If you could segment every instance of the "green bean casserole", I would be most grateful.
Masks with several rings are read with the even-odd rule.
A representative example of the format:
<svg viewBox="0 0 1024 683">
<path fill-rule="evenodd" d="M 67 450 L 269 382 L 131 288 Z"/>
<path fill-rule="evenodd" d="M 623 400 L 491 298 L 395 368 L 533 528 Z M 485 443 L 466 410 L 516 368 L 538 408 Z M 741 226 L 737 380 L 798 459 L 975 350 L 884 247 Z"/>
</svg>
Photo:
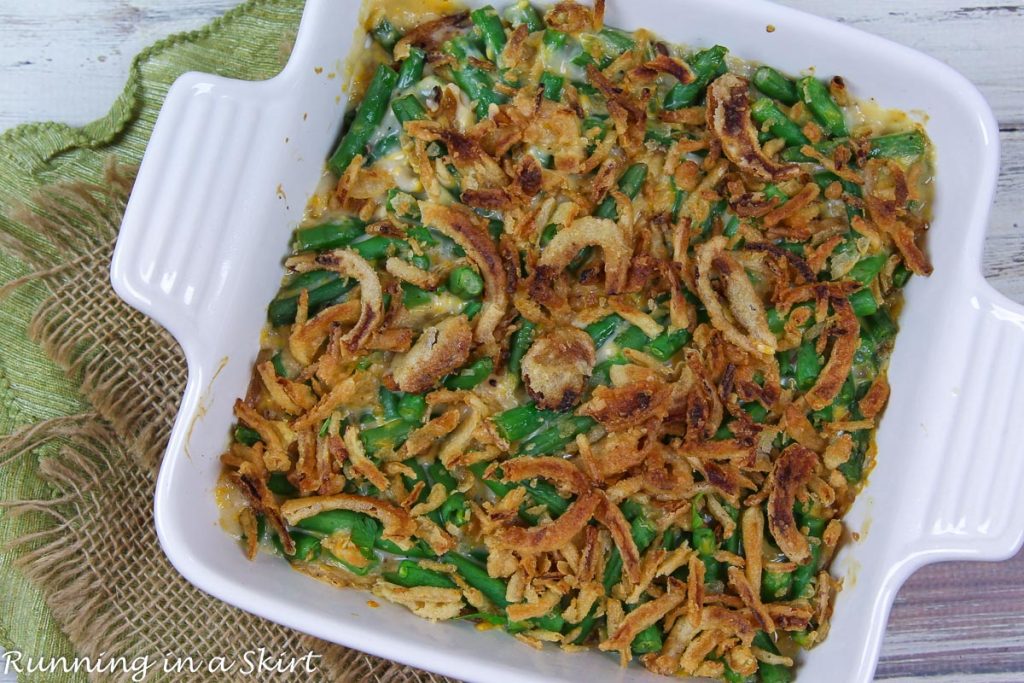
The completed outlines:
<svg viewBox="0 0 1024 683">
<path fill-rule="evenodd" d="M 234 405 L 237 422 L 224 461 L 223 494 L 233 500 L 232 521 L 250 560 L 263 549 L 307 575 L 340 587 L 358 587 L 431 620 L 462 620 L 503 630 L 532 647 L 597 648 L 661 674 L 772 682 L 793 680 L 799 650 L 824 640 L 841 578 L 828 571 L 845 529 L 841 520 L 872 466 L 874 432 L 889 395 L 886 375 L 902 288 L 911 276 L 932 271 L 920 244 L 928 223 L 932 148 L 922 128 L 906 116 L 851 97 L 841 76 L 793 75 L 733 59 L 724 46 L 685 48 L 603 25 L 603 2 L 591 7 L 565 1 L 545 10 L 521 3 L 453 13 L 370 10 L 363 14 L 372 39 L 353 78 L 355 105 L 285 261 L 288 274 L 272 303 L 249 391 Z"/>
</svg>

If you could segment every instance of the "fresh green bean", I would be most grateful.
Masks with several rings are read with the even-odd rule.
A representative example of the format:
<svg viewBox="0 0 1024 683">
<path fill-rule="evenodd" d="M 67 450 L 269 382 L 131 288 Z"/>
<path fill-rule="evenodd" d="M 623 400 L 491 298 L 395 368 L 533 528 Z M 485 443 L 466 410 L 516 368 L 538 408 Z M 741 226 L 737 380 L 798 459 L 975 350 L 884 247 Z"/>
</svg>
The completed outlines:
<svg viewBox="0 0 1024 683">
<path fill-rule="evenodd" d="M 396 449 L 404 442 L 416 425 L 401 419 L 394 419 L 377 427 L 360 431 L 360 436 L 367 454 L 371 455 L 384 448 Z"/>
<path fill-rule="evenodd" d="M 798 388 L 802 391 L 806 391 L 813 387 L 822 369 L 822 363 L 816 351 L 814 341 L 806 341 L 797 349 L 796 368 L 796 372 L 795 376 Z"/>
<path fill-rule="evenodd" d="M 564 77 L 552 73 L 545 70 L 541 75 L 539 81 L 540 86 L 544 88 L 544 97 L 549 100 L 557 102 L 561 99 L 561 95 L 564 82 Z"/>
<path fill-rule="evenodd" d="M 273 542 L 278 551 L 290 562 L 299 563 L 307 563 L 315 561 L 319 558 L 321 550 L 320 540 L 317 537 L 307 534 L 293 532 L 290 534 L 294 543 L 294 553 L 288 554 L 285 550 L 279 536 L 275 533 L 273 536 Z"/>
<path fill-rule="evenodd" d="M 468 301 L 464 304 L 460 312 L 472 321 L 482 308 L 482 303 L 480 299 L 476 298 Z"/>
<path fill-rule="evenodd" d="M 259 433 L 252 429 L 242 425 L 238 425 L 234 431 L 234 440 L 246 446 L 252 446 L 261 440 Z"/>
<path fill-rule="evenodd" d="M 853 293 L 848 298 L 855 314 L 860 317 L 865 317 L 873 314 L 877 312 L 879 307 L 874 295 L 870 288 L 864 288 Z"/>
<path fill-rule="evenodd" d="M 642 329 L 632 324 L 615 338 L 615 344 L 621 349 L 625 349 L 640 350 L 650 343 L 650 339 Z"/>
<path fill-rule="evenodd" d="M 785 141 L 787 145 L 798 147 L 810 144 L 809 140 L 802 131 L 799 125 L 790 119 L 768 98 L 760 98 L 751 107 L 752 118 L 760 125 L 767 125 L 773 135 Z"/>
<path fill-rule="evenodd" d="M 476 297 L 482 294 L 484 285 L 483 279 L 473 268 L 466 266 L 460 266 L 451 271 L 448 278 L 448 286 L 451 292 L 460 298 L 467 299 Z"/>
<path fill-rule="evenodd" d="M 410 121 L 424 120 L 427 116 L 427 111 L 415 95 L 410 94 L 393 101 L 391 107 L 393 112 L 400 123 L 404 124 Z"/>
<path fill-rule="evenodd" d="M 492 603 L 501 608 L 505 608 L 510 604 L 506 597 L 506 585 L 503 581 L 490 577 L 484 566 L 465 556 L 454 552 L 449 552 L 442 556 L 442 560 L 455 566 L 458 572 L 468 584 L 478 590 Z"/>
<path fill-rule="evenodd" d="M 857 281 L 866 286 L 871 282 L 884 266 L 888 259 L 887 254 L 880 254 L 872 256 L 866 257 L 857 262 L 851 270 L 847 273 L 847 277 Z"/>
<path fill-rule="evenodd" d="M 391 391 L 382 385 L 378 391 L 378 399 L 381 406 L 385 419 L 391 420 L 398 417 L 398 403 L 400 396 L 396 393 Z"/>
<path fill-rule="evenodd" d="M 631 649 L 633 654 L 638 655 L 654 652 L 660 652 L 663 646 L 663 639 L 661 631 L 657 625 L 651 625 L 638 633 L 634 638 L 631 644 Z"/>
<path fill-rule="evenodd" d="M 676 330 L 667 330 L 647 344 L 647 349 L 648 353 L 659 360 L 663 361 L 667 361 L 676 353 L 686 345 L 690 338 L 690 332 L 685 328 L 681 328 Z"/>
<path fill-rule="evenodd" d="M 386 17 L 382 17 L 371 31 L 372 38 L 384 48 L 390 52 L 401 38 L 402 34 Z"/>
<path fill-rule="evenodd" d="M 297 229 L 294 236 L 293 247 L 296 252 L 311 251 L 322 251 L 345 246 L 364 234 L 365 223 L 354 217 L 346 217 L 338 221 L 332 221 L 309 227 Z"/>
<path fill-rule="evenodd" d="M 328 167 L 336 176 L 341 176 L 356 155 L 363 153 L 368 142 L 374 131 L 383 119 L 390 97 L 399 75 L 387 65 L 381 64 L 377 68 L 373 78 L 359 106 L 351 126 L 328 161 Z"/>
<path fill-rule="evenodd" d="M 793 572 L 774 572 L 764 571 L 762 575 L 762 583 L 761 587 L 762 599 L 766 601 L 774 601 L 787 599 L 791 591 L 793 578 Z"/>
<path fill-rule="evenodd" d="M 685 85 L 678 83 L 673 86 L 666 95 L 663 104 L 664 109 L 672 111 L 692 105 L 702 96 L 712 80 L 725 71 L 725 56 L 728 52 L 727 48 L 717 45 L 711 48 L 699 52 L 687 61 L 695 76 L 694 81 Z"/>
<path fill-rule="evenodd" d="M 398 566 L 397 570 L 392 572 L 383 572 L 383 578 L 391 583 L 409 588 L 423 586 L 442 588 L 457 588 L 457 584 L 450 578 L 442 573 L 424 568 L 414 561 L 408 560 L 402 560 Z"/>
<path fill-rule="evenodd" d="M 811 558 L 809 562 L 796 568 L 793 573 L 792 586 L 791 591 L 794 598 L 799 598 L 804 597 L 804 593 L 813 578 L 817 575 L 818 565 L 820 561 L 822 544 L 820 540 L 812 537 L 809 541 L 811 552 Z"/>
<path fill-rule="evenodd" d="M 646 163 L 638 163 L 630 166 L 619 179 L 618 186 L 620 191 L 631 199 L 636 198 L 646 179 L 648 168 Z M 603 200 L 593 214 L 599 218 L 605 218 L 614 220 L 618 218 L 618 210 L 615 198 L 609 195 Z"/>
<path fill-rule="evenodd" d="M 527 320 L 523 319 L 518 330 L 514 333 L 509 347 L 508 368 L 509 373 L 516 377 L 519 377 L 521 368 L 521 362 L 532 343 L 535 329 L 535 324 Z"/>
<path fill-rule="evenodd" d="M 897 288 L 903 288 L 909 280 L 912 272 L 902 264 L 897 265 L 893 273 L 892 280 L 893 285 Z"/>
<path fill-rule="evenodd" d="M 273 472 L 268 476 L 267 487 L 272 493 L 285 496 L 296 494 L 298 490 L 291 484 L 284 472 Z"/>
<path fill-rule="evenodd" d="M 878 157 L 885 158 L 915 158 L 923 155 L 926 147 L 926 141 L 920 131 L 915 130 L 909 132 L 882 136 L 870 139 L 868 156 L 872 158 Z"/>
<path fill-rule="evenodd" d="M 490 418 L 497 428 L 501 437 L 511 442 L 520 440 L 541 428 L 558 417 L 558 413 L 538 408 L 535 403 L 530 402 L 505 411 Z"/>
<path fill-rule="evenodd" d="M 426 403 L 425 399 L 422 395 L 406 393 L 402 395 L 398 403 L 398 415 L 404 420 L 411 423 L 420 423 L 426 411 Z"/>
<path fill-rule="evenodd" d="M 403 305 L 408 309 L 413 309 L 427 304 L 431 302 L 433 298 L 431 293 L 411 283 L 403 282 L 401 284 Z"/>
<path fill-rule="evenodd" d="M 464 525 L 468 520 L 468 512 L 465 495 L 461 492 L 455 492 L 443 503 L 440 509 L 440 516 L 443 522 L 447 523 L 449 522 L 458 527 Z"/>
<path fill-rule="evenodd" d="M 823 82 L 812 76 L 807 76 L 797 81 L 797 87 L 802 99 L 828 135 L 835 137 L 847 137 L 848 133 L 844 112 L 838 105 Z"/>
<path fill-rule="evenodd" d="M 566 416 L 528 438 L 520 445 L 519 453 L 526 455 L 544 455 L 554 453 L 562 449 L 579 434 L 588 432 L 597 422 L 588 416 Z"/>
<path fill-rule="evenodd" d="M 761 683 L 791 683 L 793 679 L 793 674 L 790 668 L 780 664 L 770 664 L 762 662 L 758 666 L 758 672 Z"/>
<path fill-rule="evenodd" d="M 624 320 L 616 314 L 611 314 L 587 326 L 585 330 L 591 337 L 594 341 L 595 347 L 599 348 L 616 333 L 618 327 Z"/>
<path fill-rule="evenodd" d="M 795 82 L 769 66 L 761 66 L 755 71 L 752 80 L 756 88 L 769 97 L 776 99 L 788 105 L 796 104 L 800 98 Z"/>
<path fill-rule="evenodd" d="M 529 32 L 532 33 L 537 31 L 544 30 L 545 26 L 544 22 L 535 8 L 529 3 L 525 1 L 521 1 L 509 7 L 506 11 L 506 17 L 513 27 L 517 27 L 522 24 L 526 25 Z"/>
<path fill-rule="evenodd" d="M 334 277 L 314 289 L 308 289 L 308 306 L 311 311 L 324 304 L 337 300 L 349 291 L 355 286 L 355 282 L 348 278 L 340 279 L 335 272 Z M 268 319 L 273 326 L 285 325 L 294 322 L 297 312 L 299 295 L 275 298 L 268 307 Z"/>
<path fill-rule="evenodd" d="M 471 20 L 481 32 L 487 52 L 487 57 L 496 64 L 499 57 L 503 51 L 507 40 L 504 28 L 500 19 L 493 6 L 489 5 L 471 11 L 470 16 Z"/>
<path fill-rule="evenodd" d="M 445 387 L 451 390 L 469 390 L 474 388 L 486 379 L 493 372 L 493 360 L 489 357 L 485 357 L 477 360 L 464 368 L 458 372 L 448 376 L 444 381 Z"/>
<path fill-rule="evenodd" d="M 397 81 L 395 86 L 396 90 L 403 90 L 411 86 L 422 78 L 423 71 L 426 59 L 426 52 L 422 49 L 418 47 L 410 47 L 409 54 L 402 62 L 399 68 Z"/>
<path fill-rule="evenodd" d="M 353 243 L 350 247 L 363 258 L 370 261 L 384 257 L 392 253 L 401 245 L 407 244 L 401 240 L 381 235 L 377 235 L 368 239 Z"/>
</svg>

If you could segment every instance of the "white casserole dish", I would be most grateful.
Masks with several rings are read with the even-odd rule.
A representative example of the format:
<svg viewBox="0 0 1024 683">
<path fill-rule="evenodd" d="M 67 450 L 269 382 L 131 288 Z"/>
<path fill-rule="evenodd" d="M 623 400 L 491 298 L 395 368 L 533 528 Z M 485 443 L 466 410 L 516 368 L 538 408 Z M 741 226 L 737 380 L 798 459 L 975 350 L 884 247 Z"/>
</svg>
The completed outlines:
<svg viewBox="0 0 1024 683">
<path fill-rule="evenodd" d="M 238 607 L 328 640 L 469 681 L 659 681 L 638 666 L 622 670 L 610 656 L 531 650 L 498 631 L 480 632 L 467 623 L 429 623 L 392 604 L 371 608 L 363 591 L 340 591 L 293 572 L 280 559 L 264 556 L 251 564 L 220 528 L 214 492 L 236 397 L 245 393 L 268 303 L 276 291 L 290 232 L 299 221 L 334 143 L 347 102 L 341 73 L 354 40 L 362 40 L 354 2 L 309 0 L 289 65 L 268 82 L 240 82 L 198 73 L 184 74 L 171 88 L 157 122 L 121 227 L 110 273 L 114 288 L 124 300 L 164 325 L 185 348 L 189 380 L 156 485 L 155 518 L 161 544 L 174 566 L 197 587 Z M 989 108 L 975 88 L 952 69 L 924 55 L 862 32 L 761 0 L 611 0 L 605 23 L 629 29 L 648 26 L 670 41 L 697 46 L 725 44 L 737 58 L 766 62 L 794 74 L 814 65 L 820 75 L 843 74 L 856 97 L 875 96 L 883 106 L 928 113 L 927 129 L 937 149 L 937 195 L 929 245 L 936 271 L 932 277 L 911 279 L 890 372 L 892 396 L 878 435 L 878 463 L 846 521 L 859 538 L 847 540 L 833 567 L 847 582 L 837 601 L 831 636 L 804 659 L 800 680 L 870 681 L 892 599 L 905 578 L 925 563 L 954 559 L 999 560 L 1015 554 L 1024 536 L 1024 507 L 1014 501 L 1024 482 L 1024 308 L 992 290 L 979 275 L 981 249 L 999 165 L 997 126 Z"/>
</svg>

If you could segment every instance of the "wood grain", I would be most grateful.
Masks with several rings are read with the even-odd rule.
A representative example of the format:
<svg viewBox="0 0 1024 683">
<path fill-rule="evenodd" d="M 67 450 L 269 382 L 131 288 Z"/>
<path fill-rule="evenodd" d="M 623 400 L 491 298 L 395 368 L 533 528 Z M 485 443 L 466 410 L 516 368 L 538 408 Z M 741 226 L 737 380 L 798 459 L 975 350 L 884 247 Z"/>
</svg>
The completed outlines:
<svg viewBox="0 0 1024 683">
<path fill-rule="evenodd" d="M 123 85 L 133 55 L 164 35 L 197 27 L 235 5 L 234 0 L 72 0 L 27 3 L 0 1 L 0 129 L 27 121 L 53 119 L 81 125 L 103 114 Z M 1004 0 L 987 4 L 961 0 L 783 0 L 783 4 L 841 21 L 923 51 L 951 65 L 977 84 L 992 105 L 1002 128 L 1003 166 L 983 258 L 983 272 L 1000 291 L 1024 303 L 1024 235 L 1020 223 L 1024 208 L 1024 28 L 1024 2 Z M 950 563 L 928 567 L 915 574 L 900 591 L 891 614 L 877 677 L 893 681 L 930 681 L 936 683 L 1015 683 L 1024 680 L 1024 553 L 1005 563 Z"/>
</svg>

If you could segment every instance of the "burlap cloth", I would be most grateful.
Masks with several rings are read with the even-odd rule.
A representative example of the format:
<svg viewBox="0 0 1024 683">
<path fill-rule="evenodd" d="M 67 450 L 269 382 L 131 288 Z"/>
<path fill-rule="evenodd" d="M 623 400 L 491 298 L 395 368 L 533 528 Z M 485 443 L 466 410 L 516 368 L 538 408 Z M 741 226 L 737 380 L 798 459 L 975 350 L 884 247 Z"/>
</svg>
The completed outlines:
<svg viewBox="0 0 1024 683">
<path fill-rule="evenodd" d="M 224 605 L 191 587 L 174 571 L 158 547 L 151 511 L 154 476 L 187 377 L 182 353 L 168 333 L 117 299 L 108 281 L 109 260 L 132 178 L 169 85 L 184 71 L 199 70 L 241 79 L 265 79 L 277 73 L 287 59 L 302 10 L 301 0 L 252 0 L 202 29 L 163 40 L 135 57 L 126 88 L 105 118 L 79 129 L 53 123 L 23 125 L 0 135 L 0 309 L 0 435 L 0 516 L 0 645 L 28 657 L 193 656 L 197 662 L 263 648 L 276 655 L 300 657 L 310 651 L 322 656 L 317 673 L 302 680 L 440 681 L 438 677 L 308 637 Z M 22 675 L 23 680 L 85 680 L 85 673 Z M 128 673 L 102 677 L 127 681 Z M 216 677 L 196 672 L 188 680 Z"/>
</svg>

